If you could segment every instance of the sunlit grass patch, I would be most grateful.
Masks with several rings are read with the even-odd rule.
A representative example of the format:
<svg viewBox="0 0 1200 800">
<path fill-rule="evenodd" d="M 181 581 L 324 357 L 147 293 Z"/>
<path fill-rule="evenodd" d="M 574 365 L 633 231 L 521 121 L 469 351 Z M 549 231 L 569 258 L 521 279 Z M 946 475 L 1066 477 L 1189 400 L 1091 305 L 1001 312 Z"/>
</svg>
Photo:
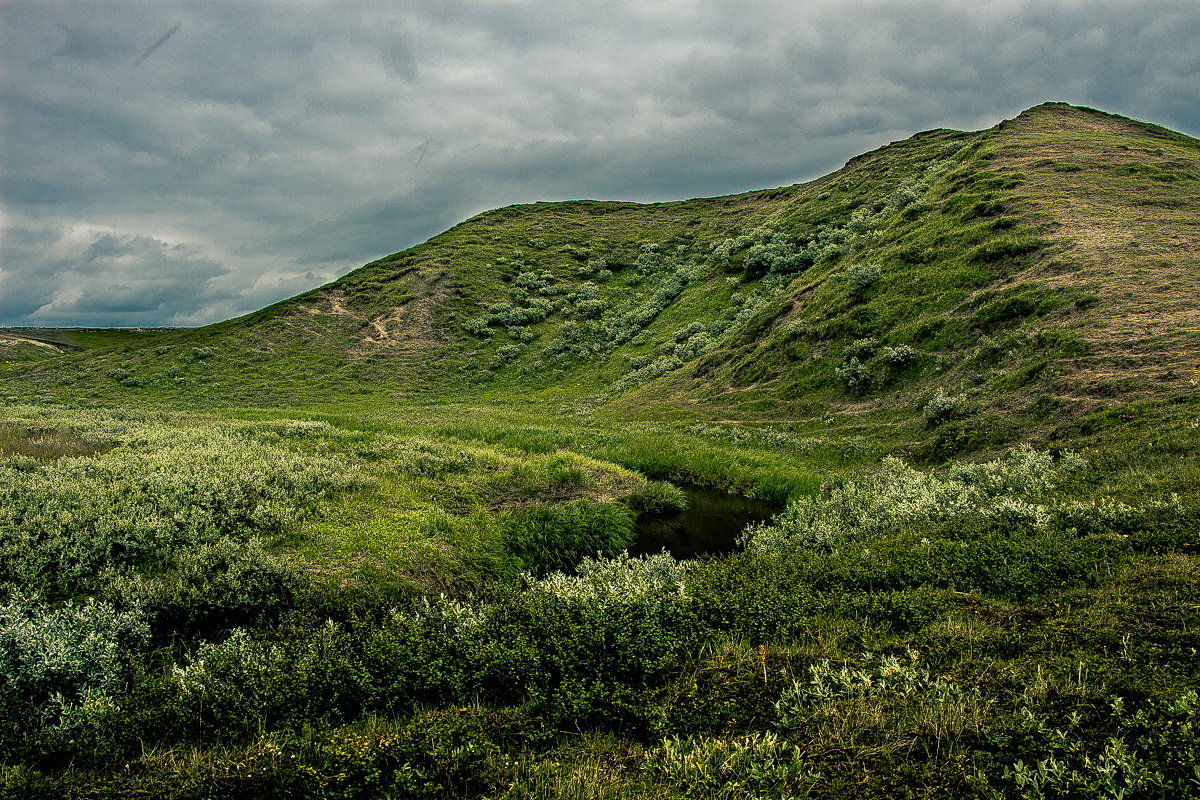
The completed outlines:
<svg viewBox="0 0 1200 800">
<path fill-rule="evenodd" d="M 63 429 L 44 429 L 30 428 L 19 425 L 0 423 L 0 455 L 21 456 L 43 460 L 94 455 L 107 449 L 104 444 L 86 439 L 69 430 Z"/>
</svg>

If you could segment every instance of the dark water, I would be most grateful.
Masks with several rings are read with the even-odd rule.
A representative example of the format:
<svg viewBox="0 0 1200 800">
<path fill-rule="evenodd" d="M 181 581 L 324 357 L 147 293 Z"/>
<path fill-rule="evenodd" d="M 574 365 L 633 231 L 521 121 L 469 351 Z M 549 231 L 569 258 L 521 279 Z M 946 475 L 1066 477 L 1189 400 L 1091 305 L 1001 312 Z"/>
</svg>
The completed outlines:
<svg viewBox="0 0 1200 800">
<path fill-rule="evenodd" d="M 689 500 L 689 508 L 685 511 L 672 514 L 643 514 L 636 521 L 636 539 L 630 549 L 632 555 L 657 553 L 665 549 L 678 559 L 692 558 L 699 555 L 728 553 L 735 549 L 736 538 L 747 525 L 765 521 L 782 510 L 783 506 L 704 487 L 681 485 Z"/>
</svg>

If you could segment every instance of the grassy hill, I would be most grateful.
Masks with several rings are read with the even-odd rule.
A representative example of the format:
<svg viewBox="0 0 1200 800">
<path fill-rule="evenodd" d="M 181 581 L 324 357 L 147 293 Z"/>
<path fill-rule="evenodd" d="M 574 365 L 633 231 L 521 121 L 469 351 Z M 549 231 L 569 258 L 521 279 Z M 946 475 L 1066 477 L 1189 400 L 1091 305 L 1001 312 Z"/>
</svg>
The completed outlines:
<svg viewBox="0 0 1200 800">
<path fill-rule="evenodd" d="M 68 352 L 108 347 L 118 347 L 146 341 L 167 331 L 165 328 L 133 329 L 41 328 L 16 327 L 12 328 L 0 328 L 0 362 L 39 360 Z"/>
<path fill-rule="evenodd" d="M 929 131 L 854 158 L 837 172 L 805 184 L 726 197 L 651 204 L 581 201 L 498 208 L 317 289 L 238 319 L 196 329 L 134 332 L 10 331 L 0 376 L 0 798 L 238 797 L 638 800 L 813 798 L 1200 798 L 1200 392 L 1200 142 L 1143 122 L 1051 102 L 982 132 Z M 771 522 L 741 531 L 735 549 L 698 558 L 628 557 L 640 518 L 686 505 L 682 482 L 787 503 Z"/>
<path fill-rule="evenodd" d="M 661 406 L 669 413 L 786 419 L 816 425 L 893 431 L 898 443 L 921 440 L 942 455 L 1024 439 L 1047 440 L 1092 433 L 1116 418 L 1154 424 L 1179 404 L 1191 406 L 1199 370 L 1195 343 L 1200 333 L 1200 142 L 1159 127 L 1092 110 L 1048 102 L 980 133 L 932 130 L 854 158 L 842 170 L 805 184 L 726 197 L 651 204 L 582 201 L 514 206 L 481 214 L 416 247 L 366 265 L 336 282 L 238 319 L 199 329 L 162 334 L 160 342 L 60 358 L 21 369 L 21 383 L 6 382 L 13 396 L 233 403 L 296 402 L 357 393 L 388 398 L 533 396 L 619 409 Z M 949 424 L 930 444 L 926 419 Z M 970 416 L 974 433 L 954 420 Z"/>
</svg>

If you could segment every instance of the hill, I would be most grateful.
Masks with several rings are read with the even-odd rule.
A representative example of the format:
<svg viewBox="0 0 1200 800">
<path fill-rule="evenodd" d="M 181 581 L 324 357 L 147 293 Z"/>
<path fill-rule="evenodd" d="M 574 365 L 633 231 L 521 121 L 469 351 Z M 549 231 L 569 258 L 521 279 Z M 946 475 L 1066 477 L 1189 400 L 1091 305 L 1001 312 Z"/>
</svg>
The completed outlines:
<svg viewBox="0 0 1200 800">
<path fill-rule="evenodd" d="M 171 329 L 161 328 L 108 329 L 104 328 L 43 328 L 15 327 L 11 328 L 0 328 L 0 361 L 22 361 L 43 359 L 67 352 L 132 344 L 163 333 Z"/>
<path fill-rule="evenodd" d="M 888 798 L 1198 797 L 1200 752 L 1200 422 L 1196 386 L 1199 142 L 1164 129 L 1087 109 L 1047 103 L 983 132 L 930 131 L 866 154 L 812 183 L 727 197 L 652 204 L 581 201 L 500 208 L 289 301 L 206 328 L 168 331 L 8 331 L 0 388 L 0 798 L 216 797 L 741 800 L 753 797 Z M 718 490 L 753 496 L 778 514 L 754 526 L 726 511 L 743 504 Z M 702 544 L 677 521 L 706 513 L 720 535 Z"/>
<path fill-rule="evenodd" d="M 3 374 L 13 396 L 168 399 L 209 404 L 313 400 L 354 393 L 396 398 L 533 396 L 617 408 L 662 407 L 665 413 L 789 419 L 848 428 L 865 425 L 897 431 L 898 442 L 928 439 L 926 420 L 946 423 L 930 447 L 943 454 L 1016 440 L 1090 434 L 1115 417 L 1126 422 L 1169 414 L 1171 405 L 1191 405 L 1200 365 L 1200 142 L 1160 127 L 1062 103 L 1046 103 L 981 132 L 928 131 L 852 159 L 841 170 L 808 183 L 732 196 L 652 204 L 582 201 L 513 206 L 481 214 L 416 247 L 371 263 L 335 282 L 238 319 L 96 354 L 67 355 Z"/>
</svg>

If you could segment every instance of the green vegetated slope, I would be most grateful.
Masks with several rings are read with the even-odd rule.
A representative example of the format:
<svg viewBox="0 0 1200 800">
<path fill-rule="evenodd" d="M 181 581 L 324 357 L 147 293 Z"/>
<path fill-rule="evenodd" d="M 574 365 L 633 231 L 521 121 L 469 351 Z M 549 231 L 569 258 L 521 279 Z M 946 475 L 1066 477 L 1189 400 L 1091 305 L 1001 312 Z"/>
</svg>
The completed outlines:
<svg viewBox="0 0 1200 800">
<path fill-rule="evenodd" d="M 554 202 L 494 210 L 321 288 L 239 319 L 193 330 L 102 334 L 62 353 L 22 338 L 0 381 L 0 798 L 657 798 L 1200 798 L 1200 418 L 1196 398 L 1200 142 L 1151 125 L 1061 104 L 1045 104 L 981 133 L 931 131 L 856 158 L 835 174 L 795 187 L 674 203 Z M 742 531 L 735 551 L 692 560 L 627 556 L 639 514 L 679 509 L 685 495 L 666 480 L 704 484 L 788 503 L 771 522 Z"/>
<path fill-rule="evenodd" d="M 1115 407 L 1136 426 L 1171 415 L 1170 403 L 1190 403 L 1198 372 L 1200 269 L 1200 143 L 1178 133 L 1100 112 L 1052 102 L 979 133 L 932 130 L 853 159 L 842 170 L 810 183 L 735 196 L 648 205 L 585 201 L 514 206 L 481 214 L 418 246 L 369 264 L 334 283 L 228 323 L 162 335 L 160 343 L 93 356 L 70 356 L 27 368 L 14 393 L 101 400 L 120 397 L 224 403 L 299 402 L 358 392 L 398 398 L 538 396 L 620 408 L 725 409 L 729 415 L 810 420 L 824 427 L 886 426 L 939 456 L 1020 439 L 1073 437 L 1105 428 Z M 947 424 L 932 442 L 922 415 Z M 971 431 L 953 419 L 971 415 Z"/>
</svg>

